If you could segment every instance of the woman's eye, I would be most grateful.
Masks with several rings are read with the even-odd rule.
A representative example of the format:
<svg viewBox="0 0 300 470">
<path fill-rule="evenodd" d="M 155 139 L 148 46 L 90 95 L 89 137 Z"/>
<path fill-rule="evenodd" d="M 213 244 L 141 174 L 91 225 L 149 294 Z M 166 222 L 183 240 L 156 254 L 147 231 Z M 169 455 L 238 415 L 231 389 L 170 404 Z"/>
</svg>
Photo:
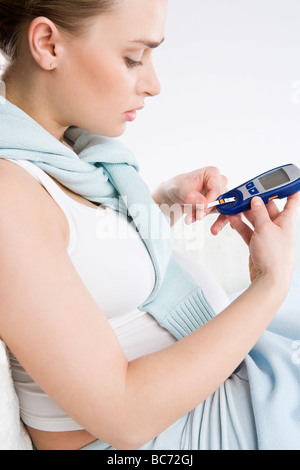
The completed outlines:
<svg viewBox="0 0 300 470">
<path fill-rule="evenodd" d="M 133 68 L 136 67 L 144 65 L 142 61 L 135 61 L 131 59 L 127 58 L 126 59 L 126 63 L 129 68 Z"/>
</svg>

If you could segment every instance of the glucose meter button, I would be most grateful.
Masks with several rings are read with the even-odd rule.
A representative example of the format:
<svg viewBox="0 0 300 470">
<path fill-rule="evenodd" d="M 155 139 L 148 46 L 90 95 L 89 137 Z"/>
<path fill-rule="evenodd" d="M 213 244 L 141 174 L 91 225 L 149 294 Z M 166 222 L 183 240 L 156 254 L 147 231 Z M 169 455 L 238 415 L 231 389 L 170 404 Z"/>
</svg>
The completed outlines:
<svg viewBox="0 0 300 470">
<path fill-rule="evenodd" d="M 249 193 L 252 195 L 254 195 L 259 194 L 259 190 L 258 192 L 257 188 L 253 187 L 252 189 L 249 189 Z"/>
<path fill-rule="evenodd" d="M 254 187 L 254 183 L 252 182 L 251 182 L 246 185 L 246 189 L 248 189 L 248 190 Z"/>
</svg>

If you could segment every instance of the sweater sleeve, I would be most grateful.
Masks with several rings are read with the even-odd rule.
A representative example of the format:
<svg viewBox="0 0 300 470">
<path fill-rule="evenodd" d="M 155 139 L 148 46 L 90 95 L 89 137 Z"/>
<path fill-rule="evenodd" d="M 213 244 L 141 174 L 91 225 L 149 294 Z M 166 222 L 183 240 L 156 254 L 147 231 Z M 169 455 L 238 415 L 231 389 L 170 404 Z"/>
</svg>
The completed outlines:
<svg viewBox="0 0 300 470">
<path fill-rule="evenodd" d="M 177 262 L 172 256 L 159 291 L 153 300 L 142 305 L 140 309 L 146 311 L 154 317 L 161 326 L 165 328 L 174 336 L 178 339 L 182 339 L 205 324 L 215 316 L 215 312 L 207 300 L 203 291 L 194 280 Z"/>
</svg>

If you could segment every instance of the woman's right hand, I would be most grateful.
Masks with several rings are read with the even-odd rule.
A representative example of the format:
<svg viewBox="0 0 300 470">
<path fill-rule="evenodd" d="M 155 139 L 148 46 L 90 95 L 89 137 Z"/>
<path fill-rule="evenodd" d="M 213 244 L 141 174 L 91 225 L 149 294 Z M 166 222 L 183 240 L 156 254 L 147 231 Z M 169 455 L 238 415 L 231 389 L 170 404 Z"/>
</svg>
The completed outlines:
<svg viewBox="0 0 300 470">
<path fill-rule="evenodd" d="M 249 265 L 251 282 L 262 276 L 269 276 L 272 281 L 281 289 L 289 290 L 293 266 L 294 245 L 295 233 L 295 225 L 299 203 L 299 192 L 288 198 L 284 210 L 280 212 L 274 201 L 265 206 L 261 199 L 257 197 L 253 198 L 251 204 L 251 210 L 244 214 L 246 218 L 251 224 L 253 228 L 243 221 L 241 215 L 228 217 L 231 227 L 238 232 L 249 247 L 250 254 Z"/>
</svg>

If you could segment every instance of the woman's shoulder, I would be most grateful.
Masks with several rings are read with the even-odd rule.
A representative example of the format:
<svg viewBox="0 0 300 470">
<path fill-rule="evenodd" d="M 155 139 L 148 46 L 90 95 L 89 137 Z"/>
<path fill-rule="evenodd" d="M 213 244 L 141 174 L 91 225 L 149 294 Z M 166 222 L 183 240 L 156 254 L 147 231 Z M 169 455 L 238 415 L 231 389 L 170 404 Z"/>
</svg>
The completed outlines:
<svg viewBox="0 0 300 470">
<path fill-rule="evenodd" d="M 0 159 L 0 209 L 2 213 L 9 209 L 13 208 L 17 211 L 25 208 L 30 205 L 32 210 L 37 203 L 36 198 L 39 193 L 39 189 L 36 184 L 34 184 L 33 178 L 20 167 L 12 162 L 4 159 Z"/>
<path fill-rule="evenodd" d="M 46 190 L 35 178 L 20 166 L 10 161 L 4 159 L 0 159 L 0 223 L 6 220 L 6 227 L 9 226 L 8 221 L 21 224 L 43 226 L 49 225 L 50 234 L 53 230 L 59 237 L 59 234 L 66 236 L 66 223 L 65 218 L 62 212 Z"/>
<path fill-rule="evenodd" d="M 4 159 L 0 159 L 0 211 L 4 212 L 13 209 L 12 214 L 23 211 L 30 212 L 35 211 L 40 205 L 43 194 L 43 189 L 41 186 L 31 175 L 18 165 L 10 161 Z"/>
</svg>

